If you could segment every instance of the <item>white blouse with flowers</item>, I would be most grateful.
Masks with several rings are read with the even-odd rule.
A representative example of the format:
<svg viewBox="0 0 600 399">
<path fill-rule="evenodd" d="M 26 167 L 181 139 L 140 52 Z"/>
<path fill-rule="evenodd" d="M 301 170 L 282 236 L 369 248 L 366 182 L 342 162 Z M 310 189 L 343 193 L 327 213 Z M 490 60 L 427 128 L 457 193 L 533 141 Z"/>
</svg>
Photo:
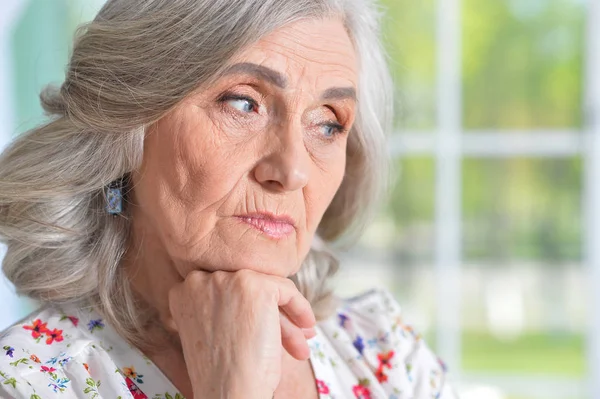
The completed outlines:
<svg viewBox="0 0 600 399">
<path fill-rule="evenodd" d="M 94 312 L 77 309 L 46 307 L 0 334 L 0 398 L 46 399 L 50 398 L 133 399 L 183 399 L 182 395 L 152 362 L 124 340 Z M 318 324 L 316 337 L 309 340 L 312 364 L 320 399 L 456 399 L 455 395 L 446 382 L 446 370 L 444 364 L 432 354 L 423 341 L 409 326 L 403 323 L 398 305 L 387 292 L 375 290 L 361 296 L 345 301 L 334 316 Z"/>
</svg>

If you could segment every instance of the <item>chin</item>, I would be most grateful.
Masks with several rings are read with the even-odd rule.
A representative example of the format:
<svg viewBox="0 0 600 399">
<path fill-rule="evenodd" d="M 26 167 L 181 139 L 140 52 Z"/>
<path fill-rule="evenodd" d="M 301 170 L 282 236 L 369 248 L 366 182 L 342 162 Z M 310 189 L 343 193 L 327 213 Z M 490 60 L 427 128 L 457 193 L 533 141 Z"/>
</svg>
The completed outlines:
<svg viewBox="0 0 600 399">
<path fill-rule="evenodd" d="M 210 272 L 221 271 L 234 272 L 242 270 L 251 270 L 265 274 L 283 277 L 288 277 L 296 273 L 300 268 L 302 261 L 299 257 L 295 246 L 289 244 L 285 246 L 274 246 L 269 243 L 243 239 L 236 241 L 227 243 L 224 249 L 218 248 L 205 252 L 185 262 L 190 266 L 183 268 L 189 271 L 194 270 L 204 270 Z"/>
<path fill-rule="evenodd" d="M 274 276 L 287 277 L 294 275 L 300 268 L 303 260 L 310 247 L 304 248 L 309 241 L 305 240 L 302 232 L 295 231 L 282 237 L 275 237 L 250 227 L 243 223 L 234 222 L 230 219 L 226 223 L 222 223 L 199 245 L 195 248 L 189 248 L 182 261 L 182 271 L 201 270 L 212 272 L 221 270 L 231 272 L 242 270 L 250 270 Z M 183 254 L 179 250 L 175 253 Z"/>
<path fill-rule="evenodd" d="M 252 248 L 246 248 L 237 250 L 229 266 L 235 271 L 247 269 L 261 273 L 283 277 L 287 277 L 296 273 L 300 266 L 301 262 L 298 258 L 296 251 L 286 251 L 281 248 L 264 248 L 264 246 L 255 244 Z"/>
<path fill-rule="evenodd" d="M 302 236 L 296 231 L 284 235 L 260 231 L 243 223 L 238 222 L 228 225 L 228 229 L 220 231 L 218 235 L 222 241 L 228 255 L 228 268 L 232 271 L 247 269 L 263 273 L 285 277 L 295 274 L 302 264 L 301 250 Z"/>
</svg>

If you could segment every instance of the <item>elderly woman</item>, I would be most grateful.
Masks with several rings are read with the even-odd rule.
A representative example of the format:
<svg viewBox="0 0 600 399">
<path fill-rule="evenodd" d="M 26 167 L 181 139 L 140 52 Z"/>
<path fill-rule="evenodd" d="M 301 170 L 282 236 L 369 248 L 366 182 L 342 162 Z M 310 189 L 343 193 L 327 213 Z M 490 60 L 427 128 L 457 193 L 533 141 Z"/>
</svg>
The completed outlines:
<svg viewBox="0 0 600 399">
<path fill-rule="evenodd" d="M 380 190 L 384 163 L 384 134 L 390 122 L 391 85 L 378 37 L 376 10 L 367 0 L 112 0 L 78 33 L 64 83 L 59 90 L 46 90 L 40 98 L 51 120 L 14 141 L 0 160 L 0 235 L 8 247 L 2 270 L 21 294 L 38 300 L 45 306 L 0 335 L 0 398 L 224 398 L 233 399 L 310 398 L 455 398 L 446 382 L 444 366 L 402 320 L 398 306 L 388 294 L 376 290 L 350 300 L 336 300 L 325 284 L 338 265 L 328 246 L 350 236 L 362 226 Z"/>
</svg>

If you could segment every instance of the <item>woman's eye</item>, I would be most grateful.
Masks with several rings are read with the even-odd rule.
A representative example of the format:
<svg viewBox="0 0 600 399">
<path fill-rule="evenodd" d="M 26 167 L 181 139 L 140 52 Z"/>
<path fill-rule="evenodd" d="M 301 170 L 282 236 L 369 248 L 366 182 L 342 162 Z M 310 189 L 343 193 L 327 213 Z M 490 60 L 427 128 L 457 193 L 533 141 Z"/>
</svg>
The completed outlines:
<svg viewBox="0 0 600 399">
<path fill-rule="evenodd" d="M 252 100 L 247 98 L 231 98 L 226 100 L 226 103 L 237 110 L 245 113 L 249 113 L 257 111 L 258 107 L 256 103 Z"/>
<path fill-rule="evenodd" d="M 332 138 L 338 134 L 343 133 L 344 129 L 344 128 L 341 124 L 332 122 L 333 123 L 327 123 L 320 126 L 324 136 L 327 138 Z"/>
</svg>

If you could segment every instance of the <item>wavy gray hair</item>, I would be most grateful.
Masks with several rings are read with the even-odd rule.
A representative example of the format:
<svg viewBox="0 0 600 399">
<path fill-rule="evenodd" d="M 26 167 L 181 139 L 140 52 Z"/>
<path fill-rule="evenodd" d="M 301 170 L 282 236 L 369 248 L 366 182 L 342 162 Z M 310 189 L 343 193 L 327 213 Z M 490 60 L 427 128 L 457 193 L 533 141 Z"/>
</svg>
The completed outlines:
<svg viewBox="0 0 600 399">
<path fill-rule="evenodd" d="M 134 170 L 142 160 L 145 128 L 157 121 L 201 85 L 209 83 L 235 54 L 277 28 L 300 19 L 334 16 L 342 18 L 360 58 L 357 119 L 348 140 L 346 173 L 340 188 L 321 221 L 316 240 L 294 281 L 312 304 L 318 319 L 330 315 L 334 297 L 325 283 L 337 271 L 337 261 L 327 246 L 359 232 L 369 216 L 386 180 L 385 132 L 390 128 L 392 109 L 392 86 L 379 38 L 379 14 L 372 0 L 109 0 L 93 21 L 79 28 L 65 80 L 60 89 L 48 88 L 41 94 L 42 105 L 51 118 L 49 122 L 22 135 L 7 148 L 0 158 L 0 237 L 8 247 L 2 269 L 20 294 L 48 303 L 74 302 L 81 306 L 96 306 L 126 339 L 140 341 L 145 321 L 120 265 L 128 243 L 130 221 L 126 215 L 115 217 L 106 214 L 104 187 Z"/>
</svg>

